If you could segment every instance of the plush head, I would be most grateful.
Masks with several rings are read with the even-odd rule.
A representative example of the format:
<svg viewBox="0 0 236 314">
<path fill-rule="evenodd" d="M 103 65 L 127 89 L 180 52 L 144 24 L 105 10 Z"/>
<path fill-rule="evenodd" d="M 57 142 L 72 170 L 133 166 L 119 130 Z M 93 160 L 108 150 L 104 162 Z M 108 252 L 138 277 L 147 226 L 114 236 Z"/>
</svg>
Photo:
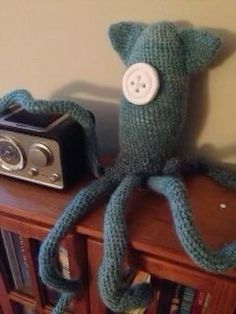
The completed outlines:
<svg viewBox="0 0 236 314">
<path fill-rule="evenodd" d="M 123 83 L 124 96 L 121 102 L 120 115 L 120 145 L 119 166 L 125 173 L 135 173 L 147 175 L 159 173 L 167 159 L 172 155 L 180 136 L 185 119 L 187 95 L 190 75 L 204 68 L 211 60 L 220 46 L 220 39 L 205 31 L 191 28 L 180 29 L 172 23 L 162 22 L 147 25 L 139 23 L 131 23 L 123 22 L 111 25 L 109 32 L 109 37 L 114 48 L 118 53 L 128 69 L 124 76 Z"/>
</svg>

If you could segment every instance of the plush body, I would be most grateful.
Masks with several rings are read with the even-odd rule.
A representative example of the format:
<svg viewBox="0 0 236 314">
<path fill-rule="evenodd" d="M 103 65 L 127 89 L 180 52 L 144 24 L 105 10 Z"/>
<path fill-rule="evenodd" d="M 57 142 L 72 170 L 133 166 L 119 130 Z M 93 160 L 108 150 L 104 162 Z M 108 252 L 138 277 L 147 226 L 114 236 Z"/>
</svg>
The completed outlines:
<svg viewBox="0 0 236 314">
<path fill-rule="evenodd" d="M 130 102 L 123 96 L 120 106 L 120 152 L 112 167 L 104 170 L 102 175 L 80 191 L 70 203 L 42 244 L 39 256 L 39 272 L 44 283 L 57 290 L 62 292 L 62 296 L 54 310 L 57 314 L 61 313 L 71 298 L 78 290 L 80 286 L 79 280 L 67 280 L 56 270 L 55 261 L 59 243 L 69 231 L 90 208 L 92 203 L 103 194 L 111 196 L 105 211 L 104 224 L 104 254 L 99 268 L 98 281 L 101 297 L 106 305 L 114 311 L 124 311 L 146 305 L 150 299 L 151 293 L 151 288 L 149 284 L 143 284 L 130 287 L 123 279 L 123 264 L 127 251 L 126 227 L 124 215 L 126 201 L 133 189 L 144 183 L 152 189 L 162 194 L 168 199 L 176 231 L 182 245 L 188 255 L 200 266 L 209 271 L 220 272 L 236 265 L 236 244 L 233 243 L 218 251 L 209 250 L 203 242 L 192 219 L 191 212 L 181 174 L 201 173 L 206 174 L 221 184 L 230 188 L 236 189 L 236 176 L 216 166 L 208 164 L 198 160 L 191 160 L 176 157 L 175 152 L 179 142 L 186 116 L 186 110 L 187 98 L 190 75 L 206 66 L 214 56 L 220 45 L 219 39 L 205 31 L 190 28 L 186 29 L 180 29 L 171 23 L 163 22 L 147 25 L 139 23 L 125 23 L 112 24 L 109 34 L 113 47 L 119 54 L 127 67 L 140 62 L 150 64 L 158 71 L 161 83 L 159 92 L 154 99 L 144 106 L 137 106 Z M 87 154 L 90 165 L 94 173 L 98 174 L 98 164 L 96 160 L 94 133 L 92 122 L 82 108 L 71 103 L 34 101 L 26 91 L 16 91 L 4 97 L 0 102 L 1 107 L 6 107 L 6 103 L 16 101 L 31 112 L 69 112 L 83 125 L 87 133 L 90 145 Z"/>
</svg>

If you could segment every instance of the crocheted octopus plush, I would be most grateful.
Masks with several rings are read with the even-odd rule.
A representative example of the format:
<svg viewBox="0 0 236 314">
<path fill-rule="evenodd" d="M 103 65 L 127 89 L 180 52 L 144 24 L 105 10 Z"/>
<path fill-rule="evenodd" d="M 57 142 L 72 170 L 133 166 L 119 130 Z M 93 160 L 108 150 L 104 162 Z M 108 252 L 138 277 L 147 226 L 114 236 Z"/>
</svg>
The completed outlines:
<svg viewBox="0 0 236 314">
<path fill-rule="evenodd" d="M 120 152 L 112 167 L 104 169 L 98 178 L 78 192 L 43 242 L 39 253 L 39 271 L 42 281 L 47 285 L 61 292 L 62 295 L 53 313 L 62 313 L 66 305 L 80 288 L 80 281 L 64 279 L 58 270 L 55 262 L 60 242 L 69 231 L 90 208 L 97 198 L 105 194 L 110 197 L 105 213 L 104 224 L 104 254 L 99 268 L 98 283 L 102 300 L 113 311 L 125 311 L 147 305 L 151 296 L 151 287 L 146 283 L 130 287 L 125 281 L 123 275 L 124 259 L 127 253 L 127 246 L 125 216 L 125 202 L 135 188 L 144 184 L 167 198 L 178 237 L 186 253 L 200 266 L 209 271 L 220 272 L 236 266 L 236 243 L 232 243 L 217 251 L 209 249 L 203 242 L 193 221 L 182 178 L 182 174 L 203 173 L 225 186 L 236 190 L 236 176 L 222 168 L 198 160 L 176 157 L 175 152 L 179 142 L 186 116 L 186 103 L 190 78 L 191 74 L 204 68 L 212 59 L 220 46 L 220 40 L 206 31 L 192 28 L 181 29 L 172 23 L 164 22 L 149 24 L 122 22 L 111 26 L 109 32 L 111 43 L 127 67 L 122 84 L 124 94 L 120 104 Z M 84 127 L 87 144 L 87 154 L 89 165 L 95 174 L 100 173 L 97 161 L 94 125 L 90 114 L 77 104 L 61 101 L 51 102 L 33 100 L 30 94 L 23 90 L 19 90 L 4 96 L 0 102 L 2 109 L 8 106 L 12 101 L 19 102 L 27 110 L 34 113 L 47 112 L 69 113 Z"/>
</svg>

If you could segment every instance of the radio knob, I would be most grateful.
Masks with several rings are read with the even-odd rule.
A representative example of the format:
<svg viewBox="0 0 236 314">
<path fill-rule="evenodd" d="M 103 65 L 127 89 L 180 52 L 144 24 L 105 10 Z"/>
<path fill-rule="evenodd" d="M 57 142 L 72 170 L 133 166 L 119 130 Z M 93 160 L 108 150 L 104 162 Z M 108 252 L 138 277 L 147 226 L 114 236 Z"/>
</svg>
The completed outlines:
<svg viewBox="0 0 236 314">
<path fill-rule="evenodd" d="M 28 175 L 32 177 L 38 175 L 39 172 L 38 171 L 36 168 L 32 168 L 28 171 Z"/>
<path fill-rule="evenodd" d="M 34 144 L 30 149 L 29 153 L 29 157 L 33 164 L 39 167 L 45 167 L 49 165 L 52 162 L 53 156 L 50 150 L 46 145 L 42 144 Z"/>
<path fill-rule="evenodd" d="M 53 183 L 58 181 L 60 178 L 60 176 L 56 173 L 54 173 L 49 177 L 49 181 Z"/>
</svg>

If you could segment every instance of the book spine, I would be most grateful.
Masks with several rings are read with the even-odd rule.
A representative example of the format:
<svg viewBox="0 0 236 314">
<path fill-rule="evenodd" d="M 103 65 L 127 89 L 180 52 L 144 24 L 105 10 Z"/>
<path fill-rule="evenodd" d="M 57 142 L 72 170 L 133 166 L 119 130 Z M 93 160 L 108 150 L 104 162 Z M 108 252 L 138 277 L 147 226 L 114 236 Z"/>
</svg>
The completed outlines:
<svg viewBox="0 0 236 314">
<path fill-rule="evenodd" d="M 184 286 L 180 284 L 177 284 L 175 289 L 173 295 L 171 302 L 169 314 L 177 314 L 180 307 L 180 304 L 183 292 Z"/>
<path fill-rule="evenodd" d="M 36 312 L 28 306 L 22 305 L 23 309 L 23 313 L 26 314 L 36 314 Z"/>
<path fill-rule="evenodd" d="M 207 314 L 209 303 L 210 297 L 211 297 L 209 293 L 207 293 L 205 298 L 201 314 Z"/>
<path fill-rule="evenodd" d="M 151 275 L 145 272 L 141 271 L 140 270 L 134 278 L 132 284 L 133 285 L 139 284 L 145 282 L 150 282 L 151 280 Z M 126 312 L 122 313 L 125 314 L 144 314 L 147 308 L 148 307 L 143 307 L 145 308 L 141 308 L 133 310 Z"/>
<path fill-rule="evenodd" d="M 18 242 L 20 251 L 19 252 L 19 258 L 23 275 L 24 280 L 24 284 L 26 288 L 31 288 L 31 284 L 29 271 L 29 267 L 26 255 L 23 238 L 21 235 L 14 234 L 16 237 L 16 242 Z"/>
<path fill-rule="evenodd" d="M 67 249 L 62 246 L 59 249 L 59 261 L 61 268 L 62 275 L 65 277 L 63 278 L 70 279 L 71 277 L 70 271 L 69 258 Z"/>
<path fill-rule="evenodd" d="M 157 311 L 160 295 L 160 290 L 155 290 L 153 293 L 153 298 L 152 302 L 148 305 L 144 313 L 147 314 L 156 314 L 156 309 Z"/>
<path fill-rule="evenodd" d="M 184 290 L 182 299 L 180 307 L 179 314 L 189 314 L 191 312 L 191 308 L 193 304 L 195 295 L 196 294 L 196 290 L 192 288 L 188 287 L 185 287 Z"/>
<path fill-rule="evenodd" d="M 175 289 L 176 289 L 177 283 L 172 282 L 167 280 L 162 280 L 160 287 L 160 299 L 157 310 L 157 314 L 169 313 L 170 311 L 171 303 Z"/>
<path fill-rule="evenodd" d="M 152 301 L 147 307 L 145 311 L 145 314 L 156 314 L 156 313 L 158 306 L 160 298 L 160 286 L 161 280 L 156 278 L 151 278 L 151 283 L 154 289 L 153 293 L 153 297 Z"/>
<path fill-rule="evenodd" d="M 18 261 L 14 244 L 13 239 L 13 235 L 11 232 L 3 230 L 1 230 L 2 237 L 7 257 L 8 262 L 12 276 L 15 289 L 21 290 L 24 286 L 24 282 L 22 276 L 21 270 Z"/>
<path fill-rule="evenodd" d="M 191 311 L 191 314 L 201 314 L 202 312 L 203 307 L 206 296 L 206 293 L 202 291 L 197 291 L 194 301 Z"/>
</svg>

